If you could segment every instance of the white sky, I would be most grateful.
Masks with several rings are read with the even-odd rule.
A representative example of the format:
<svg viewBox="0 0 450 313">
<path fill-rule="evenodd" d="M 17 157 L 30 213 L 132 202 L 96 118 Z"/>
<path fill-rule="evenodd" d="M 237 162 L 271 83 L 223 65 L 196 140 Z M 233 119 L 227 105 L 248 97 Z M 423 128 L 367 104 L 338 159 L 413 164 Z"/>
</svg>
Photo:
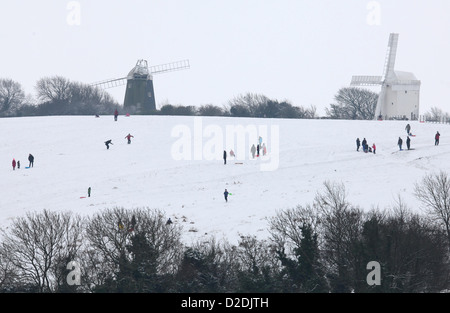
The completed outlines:
<svg viewBox="0 0 450 313">
<path fill-rule="evenodd" d="M 124 77 L 139 59 L 147 59 L 150 66 L 189 59 L 191 69 L 155 75 L 154 80 L 157 106 L 167 103 L 198 106 L 204 104 L 223 105 L 236 96 L 249 92 L 262 94 L 272 99 L 287 100 L 298 106 L 316 106 L 319 114 L 323 114 L 340 88 L 349 86 L 352 75 L 381 75 L 390 32 L 400 33 L 395 70 L 411 71 L 422 81 L 420 114 L 435 106 L 449 113 L 450 105 L 447 92 L 450 86 L 450 0 L 413 1 L 319 0 L 199 0 L 103 1 L 22 0 L 18 1 L 3 1 L 0 5 L 0 38 L 2 45 L 0 64 L 0 77 L 12 79 L 21 83 L 27 93 L 35 94 L 34 84 L 42 77 L 60 75 L 72 80 L 89 83 L 107 79 Z M 124 95 L 124 86 L 108 90 L 122 104 Z"/>
</svg>

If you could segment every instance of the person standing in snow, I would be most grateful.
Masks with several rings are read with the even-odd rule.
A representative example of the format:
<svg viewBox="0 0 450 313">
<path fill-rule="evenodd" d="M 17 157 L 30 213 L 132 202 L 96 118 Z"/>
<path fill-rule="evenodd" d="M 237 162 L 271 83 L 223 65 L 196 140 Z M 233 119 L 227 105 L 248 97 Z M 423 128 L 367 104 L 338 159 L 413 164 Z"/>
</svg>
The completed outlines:
<svg viewBox="0 0 450 313">
<path fill-rule="evenodd" d="M 228 193 L 227 189 L 225 189 L 224 194 L 225 201 L 227 202 L 229 191 Z"/>
<path fill-rule="evenodd" d="M 263 151 L 263 156 L 265 156 L 267 152 L 266 146 L 264 142 L 262 147 Z"/>
<path fill-rule="evenodd" d="M 114 119 L 116 122 L 119 114 L 117 109 L 115 109 L 114 115 Z"/>
<path fill-rule="evenodd" d="M 399 150 L 402 151 L 402 145 L 403 141 L 402 141 L 401 137 L 399 137 L 398 142 Z"/>
<path fill-rule="evenodd" d="M 407 132 L 407 135 L 410 135 L 410 131 L 411 127 L 410 124 L 407 124 L 405 128 Z"/>
<path fill-rule="evenodd" d="M 225 149 L 223 152 L 224 166 L 226 163 L 227 153 Z"/>
<path fill-rule="evenodd" d="M 88 197 L 90 197 L 91 193 L 91 187 L 88 187 Z"/>
<path fill-rule="evenodd" d="M 376 146 L 374 142 L 372 146 L 373 154 L 376 154 Z"/>
<path fill-rule="evenodd" d="M 407 149 L 410 150 L 410 138 L 411 137 L 407 136 L 406 145 L 407 145 Z"/>
<path fill-rule="evenodd" d="M 363 138 L 362 144 L 363 152 L 367 152 L 368 148 L 368 146 L 366 138 Z"/>
<path fill-rule="evenodd" d="M 359 138 L 357 138 L 356 141 L 357 150 L 355 151 L 359 151 L 359 150 L 361 143 Z"/>
<path fill-rule="evenodd" d="M 17 164 L 17 168 L 20 169 L 20 161 L 18 159 Z"/>
<path fill-rule="evenodd" d="M 110 143 L 112 145 L 113 144 L 111 139 L 107 141 L 106 140 L 105 144 L 107 148 L 108 150 L 109 148 Z"/>
<path fill-rule="evenodd" d="M 260 151 L 260 146 L 261 145 L 257 144 L 257 152 L 256 156 L 259 157 Z"/>
<path fill-rule="evenodd" d="M 134 138 L 134 136 L 129 133 L 127 136 L 124 137 L 128 140 L 127 143 L 130 144 L 131 144 L 131 138 Z"/>
<path fill-rule="evenodd" d="M 30 168 L 34 166 L 34 156 L 30 153 L 28 157 L 29 162 L 29 166 Z"/>
<path fill-rule="evenodd" d="M 13 170 L 15 170 L 16 165 L 16 161 L 13 157 L 12 164 Z"/>
<path fill-rule="evenodd" d="M 231 148 L 230 153 L 231 158 L 232 157 L 235 157 L 235 154 L 233 150 Z"/>
<path fill-rule="evenodd" d="M 253 144 L 251 148 L 252 157 L 255 158 L 256 148 L 254 144 Z"/>
<path fill-rule="evenodd" d="M 438 131 L 435 136 L 435 145 L 439 145 L 440 134 Z"/>
</svg>

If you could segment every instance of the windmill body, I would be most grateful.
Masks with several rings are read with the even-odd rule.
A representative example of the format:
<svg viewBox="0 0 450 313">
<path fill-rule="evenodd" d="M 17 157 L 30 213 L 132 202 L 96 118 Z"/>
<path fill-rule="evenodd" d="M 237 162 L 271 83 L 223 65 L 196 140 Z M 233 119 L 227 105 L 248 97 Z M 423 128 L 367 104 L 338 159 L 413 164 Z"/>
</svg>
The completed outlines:
<svg viewBox="0 0 450 313">
<path fill-rule="evenodd" d="M 392 33 L 389 38 L 388 49 L 383 74 L 382 76 L 352 76 L 351 86 L 381 86 L 381 90 L 379 94 L 378 100 L 374 114 L 374 119 L 406 119 L 417 120 L 419 113 L 420 87 L 421 83 L 413 73 L 394 70 L 398 41 L 398 34 Z"/>
<path fill-rule="evenodd" d="M 126 89 L 124 101 L 124 107 L 135 107 L 141 112 L 150 112 L 156 110 L 156 105 L 154 93 L 153 81 L 153 77 L 149 71 L 147 61 L 143 60 L 139 60 L 136 65 L 129 73 L 127 77 L 126 76 L 127 82 Z"/>
</svg>

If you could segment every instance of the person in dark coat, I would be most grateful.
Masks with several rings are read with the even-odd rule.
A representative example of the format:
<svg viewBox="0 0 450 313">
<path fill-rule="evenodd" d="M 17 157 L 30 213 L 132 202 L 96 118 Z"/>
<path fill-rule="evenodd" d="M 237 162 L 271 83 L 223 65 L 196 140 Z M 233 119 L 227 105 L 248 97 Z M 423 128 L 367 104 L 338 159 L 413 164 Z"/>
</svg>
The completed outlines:
<svg viewBox="0 0 450 313">
<path fill-rule="evenodd" d="M 166 225 L 169 225 L 173 223 L 170 217 L 169 217 L 166 223 Z"/>
<path fill-rule="evenodd" d="M 407 136 L 408 135 L 412 134 L 410 132 L 411 127 L 410 124 L 407 124 L 405 128 L 407 132 Z"/>
<path fill-rule="evenodd" d="M 18 159 L 17 164 L 17 168 L 20 169 L 20 161 Z"/>
<path fill-rule="evenodd" d="M 30 153 L 28 157 L 29 163 L 29 167 L 33 167 L 34 163 L 34 156 L 31 154 Z"/>
<path fill-rule="evenodd" d="M 227 189 L 225 189 L 224 196 L 226 203 L 227 201 L 227 200 L 229 192 L 228 193 Z"/>
<path fill-rule="evenodd" d="M 357 150 L 358 152 L 361 144 L 361 143 L 359 138 L 357 138 L 356 141 Z"/>
<path fill-rule="evenodd" d="M 411 137 L 407 136 L 406 145 L 407 145 L 407 149 L 410 150 L 410 138 Z"/>
<path fill-rule="evenodd" d="M 114 113 L 114 119 L 116 122 L 119 114 L 117 108 Z"/>
<path fill-rule="evenodd" d="M 440 134 L 438 131 L 435 136 L 435 145 L 439 145 Z"/>
<path fill-rule="evenodd" d="M 91 193 L 91 187 L 88 187 L 88 197 L 90 197 Z"/>
<path fill-rule="evenodd" d="M 402 147 L 403 139 L 402 141 L 401 137 L 400 136 L 398 140 L 398 144 L 400 151 L 402 151 Z"/>
<path fill-rule="evenodd" d="M 112 145 L 113 144 L 111 139 L 107 141 L 106 140 L 105 144 L 107 148 L 108 150 L 109 148 L 110 143 Z"/>
<path fill-rule="evenodd" d="M 257 155 L 255 156 L 259 157 L 260 151 L 260 146 L 258 143 L 257 148 Z"/>
<path fill-rule="evenodd" d="M 363 138 L 362 145 L 363 151 L 366 152 L 368 151 L 368 147 L 366 138 Z"/>
<path fill-rule="evenodd" d="M 223 154 L 224 164 L 226 164 L 227 153 L 224 149 Z"/>
</svg>

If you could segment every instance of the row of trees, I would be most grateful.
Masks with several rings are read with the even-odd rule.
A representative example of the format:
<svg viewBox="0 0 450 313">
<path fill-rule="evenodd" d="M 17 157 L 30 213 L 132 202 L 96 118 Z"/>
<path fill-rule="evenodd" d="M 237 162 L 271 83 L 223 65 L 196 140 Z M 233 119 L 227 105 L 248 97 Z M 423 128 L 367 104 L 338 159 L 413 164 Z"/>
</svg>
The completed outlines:
<svg viewBox="0 0 450 313">
<path fill-rule="evenodd" d="M 108 93 L 96 87 L 90 85 L 72 81 L 60 76 L 41 78 L 36 85 L 36 101 L 31 95 L 26 95 L 21 85 L 10 79 L 0 79 L 0 117 L 5 116 L 61 115 L 81 115 L 110 114 L 120 105 Z M 202 105 L 198 107 L 167 104 L 162 105 L 160 109 L 147 114 L 176 115 L 223 116 L 267 118 L 283 118 L 310 119 L 318 117 L 316 107 L 312 105 L 308 108 L 293 105 L 287 100 L 281 101 L 269 98 L 261 94 L 247 93 L 235 97 L 222 107 L 211 104 Z M 326 117 L 333 119 L 372 120 L 379 94 L 366 89 L 350 87 L 340 89 L 334 97 L 335 102 L 325 109 Z M 426 120 L 435 121 L 448 120 L 450 115 L 435 107 L 425 114 Z M 132 108 L 126 108 L 130 114 L 143 114 Z"/>
<path fill-rule="evenodd" d="M 237 96 L 232 99 L 223 107 L 219 107 L 211 104 L 203 105 L 199 107 L 189 106 L 176 106 L 169 104 L 164 105 L 154 114 L 169 115 L 188 115 L 211 116 L 253 117 L 258 118 L 317 118 L 316 108 L 312 106 L 309 108 L 298 107 L 293 105 L 287 101 L 280 101 L 271 99 L 261 94 L 248 93 Z"/>
<path fill-rule="evenodd" d="M 22 116 L 45 115 L 78 115 L 111 114 L 119 104 L 106 92 L 94 86 L 72 81 L 60 76 L 41 78 L 36 85 L 37 97 L 35 101 L 30 95 L 26 96 L 22 87 L 19 83 L 9 79 L 0 79 L 0 116 Z M 312 106 L 308 108 L 294 106 L 287 101 L 281 101 L 270 99 L 264 95 L 248 93 L 236 97 L 228 102 L 225 106 L 221 107 L 210 104 L 203 105 L 199 107 L 166 104 L 154 112 L 147 112 L 148 114 L 173 115 L 227 116 L 244 117 L 289 118 L 316 118 L 316 108 Z M 141 114 L 137 110 L 131 107 L 126 109 L 130 114 Z"/>
<path fill-rule="evenodd" d="M 427 214 L 412 213 L 400 199 L 388 210 L 373 209 L 366 212 L 348 202 L 345 187 L 341 184 L 325 182 L 323 191 L 317 193 L 312 204 L 280 211 L 269 220 L 270 238 L 263 240 L 244 235 L 236 246 L 224 241 L 218 242 L 213 238 L 187 246 L 182 243 L 182 228 L 179 223 L 166 224 L 166 217 L 162 211 L 142 208 L 128 210 L 121 208 L 105 209 L 85 218 L 70 212 L 34 212 L 14 220 L 11 226 L 3 231 L 0 243 L 0 290 L 4 292 L 145 292 L 171 293 L 232 292 L 282 293 L 407 292 L 438 292 L 448 289 L 450 265 L 448 260 L 450 243 L 450 177 L 445 173 L 429 174 L 414 188 L 416 196 L 427 208 Z M 372 261 L 380 263 L 379 283 L 372 285 L 367 282 L 369 272 L 367 266 Z"/>
<path fill-rule="evenodd" d="M 45 115 L 77 115 L 110 114 L 118 104 L 109 94 L 95 87 L 85 84 L 77 82 L 73 82 L 61 76 L 41 78 L 36 84 L 37 100 L 34 100 L 32 96 L 26 95 L 21 85 L 10 79 L 0 79 L 0 116 L 22 116 Z"/>
</svg>

